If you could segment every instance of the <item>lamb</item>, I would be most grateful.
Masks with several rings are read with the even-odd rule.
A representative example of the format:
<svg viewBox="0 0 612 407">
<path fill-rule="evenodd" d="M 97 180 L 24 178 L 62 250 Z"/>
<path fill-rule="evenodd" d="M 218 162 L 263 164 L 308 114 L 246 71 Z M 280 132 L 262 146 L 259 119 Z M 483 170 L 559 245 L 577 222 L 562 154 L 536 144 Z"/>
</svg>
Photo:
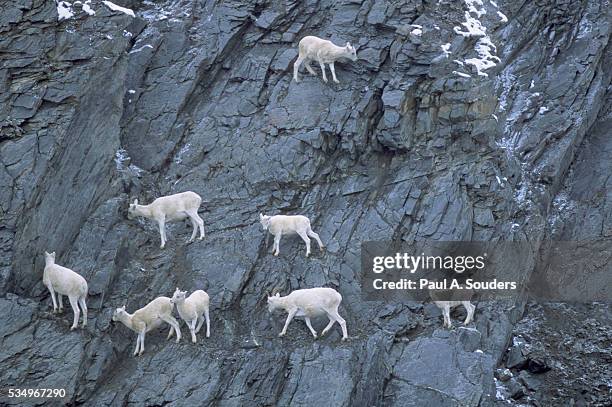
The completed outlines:
<svg viewBox="0 0 612 407">
<path fill-rule="evenodd" d="M 171 300 L 171 304 L 176 304 L 180 316 L 187 324 L 190 330 L 193 344 L 197 342 L 196 335 L 200 330 L 205 318 L 206 322 L 206 338 L 210 337 L 209 303 L 209 296 L 204 290 L 196 290 L 186 299 L 186 292 L 177 288 Z M 196 326 L 199 319 L 199 323 Z"/>
<path fill-rule="evenodd" d="M 309 63 L 313 60 L 319 62 L 322 72 L 323 81 L 327 82 L 327 79 L 324 64 L 329 64 L 334 83 L 339 83 L 335 73 L 335 61 L 343 57 L 355 61 L 357 60 L 356 50 L 348 41 L 344 47 L 334 45 L 331 41 L 322 39 L 314 36 L 306 36 L 299 41 L 299 55 L 294 65 L 294 73 L 293 77 L 296 82 L 299 82 L 298 76 L 298 72 L 301 64 L 304 63 L 308 72 L 315 76 L 317 75 Z"/>
<path fill-rule="evenodd" d="M 72 270 L 61 266 L 55 263 L 56 252 L 51 253 L 45 252 L 45 266 L 43 274 L 43 283 L 48 289 L 51 295 L 53 304 L 54 312 L 63 312 L 63 302 L 62 295 L 67 295 L 74 313 L 73 323 L 70 330 L 77 329 L 80 314 L 79 305 L 83 313 L 83 318 L 82 327 L 87 327 L 87 309 L 86 300 L 88 292 L 88 285 L 86 281 L 83 277 Z M 57 294 L 57 303 L 56 301 L 55 294 Z"/>
<path fill-rule="evenodd" d="M 263 230 L 268 230 L 274 237 L 274 244 L 273 248 L 275 256 L 278 256 L 280 239 L 283 234 L 292 234 L 296 233 L 303 239 L 306 244 L 306 257 L 308 257 L 311 251 L 310 248 L 310 240 L 308 236 L 313 237 L 318 243 L 320 250 L 324 250 L 324 246 L 321 241 L 318 234 L 314 232 L 311 228 L 310 220 L 306 216 L 296 215 L 292 216 L 284 215 L 267 216 L 260 213 L 260 220 Z"/>
<path fill-rule="evenodd" d="M 170 298 L 162 296 L 155 299 L 142 308 L 130 315 L 126 310 L 125 305 L 115 310 L 112 317 L 112 321 L 120 321 L 127 327 L 138 334 L 136 347 L 134 352 L 134 356 L 140 355 L 144 352 L 145 346 L 145 333 L 160 326 L 162 322 L 168 323 L 171 327 L 167 338 L 169 339 L 175 330 L 177 335 L 176 342 L 178 343 L 181 338 L 181 334 L 178 322 L 172 315 L 173 305 Z"/>
<path fill-rule="evenodd" d="M 129 219 L 140 216 L 155 220 L 158 223 L 161 237 L 161 249 L 165 247 L 166 242 L 165 223 L 168 221 L 178 221 L 190 218 L 193 227 L 193 231 L 188 243 L 193 242 L 199 227 L 200 235 L 199 240 L 203 239 L 205 235 L 204 230 L 204 223 L 198 214 L 198 210 L 202 200 L 199 195 L 191 191 L 180 193 L 155 199 L 150 205 L 139 205 L 137 199 L 129 206 L 128 215 Z"/>
<path fill-rule="evenodd" d="M 338 309 L 343 297 L 337 291 L 331 288 L 320 287 L 316 288 L 295 290 L 286 296 L 282 297 L 278 294 L 268 298 L 268 308 L 270 313 L 280 309 L 289 313 L 283 328 L 279 335 L 281 337 L 285 335 L 289 324 L 295 316 L 303 316 L 306 324 L 314 337 L 317 338 L 317 333 L 312 327 L 310 318 L 313 317 L 326 314 L 329 318 L 329 322 L 320 335 L 323 336 L 328 332 L 335 322 L 338 322 L 341 327 L 343 335 L 342 340 L 348 339 L 346 324 L 345 320 L 339 315 Z"/>
<path fill-rule="evenodd" d="M 450 309 L 460 305 L 463 305 L 467 312 L 467 316 L 464 322 L 464 325 L 468 325 L 473 319 L 474 312 L 476 307 L 469 301 L 434 301 L 435 305 L 442 311 L 444 319 L 444 327 L 451 329 L 452 325 L 450 317 Z"/>
<path fill-rule="evenodd" d="M 444 319 L 444 327 L 451 329 L 452 325 L 450 317 L 450 309 L 462 305 L 463 305 L 467 312 L 467 316 L 464 322 L 464 325 L 468 325 L 472 321 L 476 306 L 471 304 L 470 300 L 474 295 L 474 291 L 470 289 L 468 290 L 462 290 L 458 291 L 454 289 L 436 289 L 430 288 L 428 291 L 430 297 L 434 303 L 442 312 Z"/>
</svg>

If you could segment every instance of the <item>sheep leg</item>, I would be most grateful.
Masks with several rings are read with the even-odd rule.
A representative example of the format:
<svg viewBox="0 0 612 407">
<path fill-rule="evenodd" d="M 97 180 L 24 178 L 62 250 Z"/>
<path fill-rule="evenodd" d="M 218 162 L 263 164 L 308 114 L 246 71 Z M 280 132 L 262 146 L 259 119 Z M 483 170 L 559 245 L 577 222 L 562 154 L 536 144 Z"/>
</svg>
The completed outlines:
<svg viewBox="0 0 612 407">
<path fill-rule="evenodd" d="M 168 315 L 160 318 L 172 326 L 176 332 L 177 336 L 176 343 L 178 343 L 179 342 L 181 338 L 181 334 L 179 325 L 177 321 L 172 315 Z"/>
<path fill-rule="evenodd" d="M 444 325 L 444 327 L 449 329 L 453 326 L 452 325 L 450 317 L 450 306 L 446 305 L 443 309 Z"/>
<path fill-rule="evenodd" d="M 284 326 L 282 330 L 279 335 L 281 337 L 285 335 L 289 324 L 295 316 L 297 312 L 297 309 L 293 309 L 295 310 L 291 310 L 288 315 Z"/>
<path fill-rule="evenodd" d="M 169 332 L 167 336 L 167 340 L 168 340 L 173 336 L 174 332 L 174 327 L 172 326 L 170 326 L 170 328 Z"/>
<path fill-rule="evenodd" d="M 334 62 L 333 62 L 329 64 L 330 70 L 332 74 L 333 81 L 336 83 L 339 83 L 338 79 L 336 78 Z"/>
<path fill-rule="evenodd" d="M 145 340 L 146 326 L 141 332 L 139 336 L 140 336 L 140 347 L 139 356 L 140 354 L 141 356 L 145 349 Z"/>
<path fill-rule="evenodd" d="M 325 64 L 321 61 L 319 61 L 322 72 L 322 75 L 324 82 L 328 82 L 325 71 Z"/>
<path fill-rule="evenodd" d="M 307 233 L 308 233 L 308 235 L 316 240 L 319 246 L 320 250 L 324 250 L 324 246 L 318 234 L 313 231 L 311 230 L 313 229 L 309 229 Z"/>
<path fill-rule="evenodd" d="M 206 337 L 210 337 L 210 326 L 209 313 L 209 309 L 205 309 L 202 316 L 199 317 L 199 322 L 196 330 L 196 334 L 198 333 L 201 328 L 204 322 L 204 318 L 206 321 L 207 328 L 206 331 Z"/>
<path fill-rule="evenodd" d="M 191 236 L 187 243 L 189 243 L 193 242 L 197 233 L 198 227 L 197 223 L 196 222 L 193 218 L 190 218 L 191 222 L 193 228 Z"/>
<path fill-rule="evenodd" d="M 202 219 L 197 212 L 197 209 L 194 209 L 187 212 L 189 217 L 190 217 L 194 226 L 194 230 L 190 241 L 193 241 L 197 232 L 198 227 L 199 228 L 200 234 L 199 240 L 202 240 L 205 236 L 204 227 L 204 223 Z M 196 227 L 197 224 L 197 229 Z"/>
<path fill-rule="evenodd" d="M 473 321 L 473 317 L 475 309 L 475 306 L 473 305 L 468 301 L 467 301 L 463 303 L 463 304 L 466 309 L 467 313 L 467 316 L 464 322 L 464 325 L 467 325 Z"/>
<path fill-rule="evenodd" d="M 195 328 L 196 328 L 197 316 L 196 318 L 189 322 L 188 324 L 191 335 L 192 344 L 193 343 L 197 343 Z"/>
<path fill-rule="evenodd" d="M 305 317 L 305 321 L 307 326 L 313 335 L 315 339 L 316 337 L 317 339 L 317 333 L 314 329 L 311 324 L 311 321 L 309 317 Z"/>
<path fill-rule="evenodd" d="M 140 348 L 140 339 L 141 335 L 139 332 L 137 335 L 137 340 L 136 347 L 133 354 L 135 356 L 137 356 Z"/>
<path fill-rule="evenodd" d="M 341 327 L 343 335 L 342 340 L 344 340 L 348 339 L 347 329 L 346 326 L 346 322 L 339 314 L 337 310 L 332 314 L 332 315 L 334 319 L 338 322 Z"/>
<path fill-rule="evenodd" d="M 74 313 L 73 324 L 70 329 L 73 330 L 77 328 L 79 319 L 80 313 L 78 305 L 77 298 L 72 296 L 69 296 L 69 300 Z"/>
<path fill-rule="evenodd" d="M 53 306 L 53 312 L 56 313 L 58 309 L 57 303 L 56 301 L 55 292 L 51 284 L 48 287 L 49 291 L 51 295 Z"/>
<path fill-rule="evenodd" d="M 88 311 L 85 299 L 85 297 L 82 297 L 78 299 L 78 302 L 83 313 L 83 318 L 82 327 L 86 327 L 87 325 Z"/>
<path fill-rule="evenodd" d="M 160 229 L 161 244 L 160 248 L 162 249 L 164 248 L 166 243 L 165 224 L 165 218 L 163 217 L 159 219 L 158 218 L 159 231 Z"/>
<path fill-rule="evenodd" d="M 58 310 L 61 314 L 63 311 L 63 298 L 61 294 L 60 293 L 56 293 L 57 297 L 58 306 Z"/>
<path fill-rule="evenodd" d="M 304 60 L 305 59 L 301 56 L 298 56 L 293 68 L 294 70 L 293 75 L 293 79 L 297 82 L 295 83 L 299 83 L 298 74 L 299 68 L 302 63 Z"/>
<path fill-rule="evenodd" d="M 297 231 L 298 235 L 303 239 L 306 244 L 307 249 L 306 252 L 306 257 L 308 257 L 310 253 L 310 240 L 308 236 L 306 231 Z"/>
<path fill-rule="evenodd" d="M 274 256 L 278 256 L 279 254 L 279 247 L 281 236 L 280 232 L 279 234 L 275 235 L 274 238 L 274 243 L 273 248 Z"/>
<path fill-rule="evenodd" d="M 329 321 L 328 325 L 325 327 L 321 334 L 321 336 L 323 336 L 331 329 L 333 325 L 336 321 L 331 315 L 328 315 Z"/>
<path fill-rule="evenodd" d="M 317 76 L 316 72 L 314 70 L 311 66 L 310 64 L 310 60 L 306 60 L 304 64 L 309 73 L 315 76 Z"/>
<path fill-rule="evenodd" d="M 208 307 L 207 307 L 204 312 L 204 314 L 206 321 L 206 336 L 207 338 L 210 337 L 210 322 L 209 311 Z"/>
</svg>

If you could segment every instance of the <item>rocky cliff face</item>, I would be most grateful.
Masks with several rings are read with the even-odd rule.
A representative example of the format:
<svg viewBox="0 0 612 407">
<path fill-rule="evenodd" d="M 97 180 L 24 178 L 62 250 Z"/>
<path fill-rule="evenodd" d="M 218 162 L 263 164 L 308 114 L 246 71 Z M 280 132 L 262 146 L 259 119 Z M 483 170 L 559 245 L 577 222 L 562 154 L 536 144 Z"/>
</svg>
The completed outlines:
<svg viewBox="0 0 612 407">
<path fill-rule="evenodd" d="M 612 234 L 610 167 L 610 10 L 609 1 L 417 1 L 258 1 L 116 0 L 136 14 L 113 10 L 101 1 L 16 0 L 0 11 L 0 312 L 0 354 L 2 387 L 66 388 L 68 404 L 105 405 L 350 405 L 427 406 L 492 405 L 498 402 L 493 376 L 523 312 L 524 303 L 478 303 L 475 329 L 442 330 L 439 314 L 432 306 L 363 302 L 359 283 L 360 242 L 389 239 L 478 240 L 529 240 L 535 243 L 548 235 L 572 239 L 603 238 Z M 131 358 L 136 335 L 110 321 L 114 307 L 139 308 L 158 295 L 170 295 L 176 286 L 186 289 L 203 288 L 211 295 L 212 337 L 197 344 L 167 342 L 163 333 L 148 334 L 145 355 Z M 338 330 L 315 342 L 299 321 L 291 325 L 287 339 L 276 338 L 284 318 L 267 315 L 265 293 L 322 285 L 336 287 L 344 297 L 341 313 L 346 317 L 351 341 L 342 344 Z M 181 223 L 168 226 L 169 244 L 161 251 L 155 224 L 125 218 L 130 198 L 148 202 L 158 196 L 188 190 L 200 193 L 207 238 L 186 246 L 191 227 Z M 59 262 L 81 273 L 89 282 L 90 324 L 86 330 L 69 331 L 71 315 L 54 316 L 42 280 L 43 250 L 56 250 Z M 340 84 L 326 83 L 304 71 L 300 83 L 290 81 L 299 38 L 310 34 L 356 45 L 360 60 L 335 64 Z M 307 259 L 300 239 L 284 238 L 280 257 L 272 257 L 257 219 L 260 212 L 307 214 L 328 248 Z M 570 392 L 554 396 L 567 403 L 575 396 Z M 24 400 L 4 399 L 2 403 L 23 404 Z"/>
</svg>

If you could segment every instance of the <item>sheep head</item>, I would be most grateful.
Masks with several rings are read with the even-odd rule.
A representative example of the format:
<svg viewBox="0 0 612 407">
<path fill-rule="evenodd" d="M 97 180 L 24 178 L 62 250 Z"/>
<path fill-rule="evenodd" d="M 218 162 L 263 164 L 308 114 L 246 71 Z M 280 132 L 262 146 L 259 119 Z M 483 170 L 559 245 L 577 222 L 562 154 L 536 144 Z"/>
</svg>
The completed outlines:
<svg viewBox="0 0 612 407">
<path fill-rule="evenodd" d="M 180 303 L 184 301 L 186 297 L 186 291 L 182 291 L 177 287 L 171 299 L 170 298 L 170 303 L 173 304 Z"/>
<path fill-rule="evenodd" d="M 130 220 L 134 218 L 138 215 L 137 210 L 138 203 L 138 199 L 134 199 L 133 203 L 130 204 L 128 210 L 128 219 L 130 219 Z"/>
<path fill-rule="evenodd" d="M 268 230 L 270 223 L 270 216 L 264 215 L 261 212 L 260 215 L 260 222 L 262 226 L 263 230 Z"/>
<path fill-rule="evenodd" d="M 282 301 L 279 293 L 276 293 L 276 294 L 267 298 L 268 308 L 269 312 L 273 312 L 278 309 L 282 309 Z"/>
<path fill-rule="evenodd" d="M 54 252 L 49 253 L 45 251 L 45 262 L 48 263 L 55 263 L 55 261 L 56 253 Z"/>
<path fill-rule="evenodd" d="M 127 315 L 126 309 L 125 305 L 121 307 L 116 309 L 113 314 L 112 317 L 112 321 L 117 321 L 121 320 L 121 317 Z"/>
<path fill-rule="evenodd" d="M 353 46 L 348 42 L 347 42 L 345 47 L 344 48 L 344 52 L 345 56 L 353 61 L 355 61 L 358 59 L 357 56 L 355 47 Z"/>
</svg>

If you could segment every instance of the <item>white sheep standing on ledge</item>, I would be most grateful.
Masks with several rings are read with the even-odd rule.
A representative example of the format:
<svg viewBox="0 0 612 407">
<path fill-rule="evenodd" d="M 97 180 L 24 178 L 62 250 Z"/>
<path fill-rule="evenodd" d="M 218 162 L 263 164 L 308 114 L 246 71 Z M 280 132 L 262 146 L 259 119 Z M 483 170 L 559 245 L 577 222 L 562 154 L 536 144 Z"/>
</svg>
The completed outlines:
<svg viewBox="0 0 612 407">
<path fill-rule="evenodd" d="M 210 337 L 209 303 L 209 296 L 204 290 L 195 290 L 190 296 L 186 298 L 186 291 L 182 291 L 177 288 L 171 300 L 171 304 L 176 304 L 178 312 L 181 317 L 186 323 L 190 330 L 193 344 L 197 342 L 196 335 L 199 331 L 205 319 L 206 322 L 206 337 Z"/>
<path fill-rule="evenodd" d="M 314 238 L 318 244 L 321 251 L 325 248 L 321 241 L 318 234 L 313 231 L 311 227 L 310 221 L 306 216 L 296 215 L 291 216 L 287 215 L 282 215 L 268 216 L 260 213 L 260 222 L 264 230 L 269 231 L 274 237 L 274 244 L 273 248 L 275 256 L 278 256 L 280 240 L 283 234 L 298 234 L 304 241 L 307 247 L 306 256 L 308 257 L 311 251 L 310 248 L 310 241 L 309 236 Z"/>
<path fill-rule="evenodd" d="M 442 312 L 444 319 L 444 327 L 450 329 L 452 326 L 450 315 L 450 309 L 458 306 L 463 305 L 467 312 L 467 316 L 464 322 L 464 325 L 468 325 L 473 319 L 474 312 L 476 307 L 469 301 L 434 301 L 434 303 Z"/>
<path fill-rule="evenodd" d="M 77 329 L 80 313 L 79 304 L 83 313 L 83 320 L 82 325 L 84 328 L 87 324 L 87 309 L 86 300 L 88 292 L 88 285 L 85 279 L 74 271 L 55 263 L 55 252 L 51 253 L 45 252 L 45 266 L 43 276 L 43 283 L 48 289 L 51 295 L 53 304 L 54 312 L 63 311 L 63 304 L 62 295 L 67 295 L 74 313 L 73 325 L 71 326 L 71 330 Z M 55 294 L 57 294 L 57 303 L 56 301 Z"/>
<path fill-rule="evenodd" d="M 205 235 L 204 230 L 204 223 L 198 214 L 198 210 L 202 200 L 199 195 L 191 191 L 180 193 L 162 197 L 155 199 L 150 205 L 139 205 L 137 199 L 129 206 L 128 215 L 129 220 L 139 216 L 145 217 L 154 220 L 158 222 L 161 238 L 161 249 L 165 247 L 166 242 L 165 223 L 168 222 L 179 221 L 190 218 L 193 227 L 193 231 L 189 242 L 193 242 L 199 227 L 200 233 L 199 241 L 203 239 Z"/>
<path fill-rule="evenodd" d="M 324 336 L 336 321 L 341 327 L 343 336 L 342 340 L 348 339 L 346 324 L 345 320 L 339 315 L 338 309 L 343 297 L 337 291 L 331 288 L 319 287 L 317 288 L 295 290 L 286 296 L 282 297 L 278 294 L 268 298 L 268 308 L 270 313 L 280 309 L 289 312 L 284 326 L 279 335 L 281 337 L 285 335 L 289 324 L 295 316 L 303 316 L 307 326 L 315 338 L 317 338 L 317 332 L 312 327 L 310 318 L 322 315 L 328 315 L 329 322 L 320 335 Z"/>
<path fill-rule="evenodd" d="M 306 36 L 299 41 L 299 55 L 294 65 L 294 73 L 293 77 L 296 82 L 299 82 L 298 76 L 298 72 L 301 64 L 304 63 L 306 68 L 311 74 L 317 76 L 310 64 L 313 60 L 319 62 L 322 72 L 323 81 L 327 82 L 327 79 L 324 64 L 329 64 L 330 69 L 334 83 L 339 83 L 335 73 L 335 61 L 341 58 L 347 58 L 353 61 L 357 60 L 356 50 L 348 41 L 344 47 L 334 45 L 331 41 L 322 39 L 314 36 Z"/>
<path fill-rule="evenodd" d="M 112 321 L 121 321 L 124 325 L 138 334 L 136 347 L 134 352 L 134 356 L 143 354 L 145 347 L 145 333 L 160 326 L 162 322 L 168 323 L 171 327 L 168 336 L 168 340 L 176 330 L 177 337 L 176 342 L 180 342 L 181 336 L 180 328 L 176 319 L 172 315 L 173 305 L 170 298 L 162 296 L 155 299 L 142 308 L 136 311 L 132 314 L 127 313 L 125 305 L 116 309 L 113 314 Z"/>
</svg>

